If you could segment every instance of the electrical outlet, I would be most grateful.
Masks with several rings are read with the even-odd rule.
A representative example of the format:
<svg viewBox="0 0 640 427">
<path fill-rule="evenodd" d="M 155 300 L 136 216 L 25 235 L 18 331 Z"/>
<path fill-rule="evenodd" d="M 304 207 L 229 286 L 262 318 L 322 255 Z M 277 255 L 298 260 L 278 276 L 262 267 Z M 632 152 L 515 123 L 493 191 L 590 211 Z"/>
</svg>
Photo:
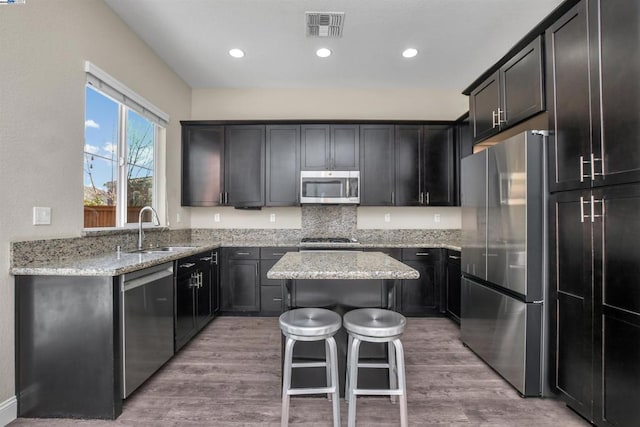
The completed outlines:
<svg viewBox="0 0 640 427">
<path fill-rule="evenodd" d="M 391 217 L 390 213 L 386 213 L 385 215 L 384 213 L 384 222 L 389 222 L 391 221 Z"/>
<path fill-rule="evenodd" d="M 33 207 L 33 225 L 51 225 L 51 207 Z"/>
<path fill-rule="evenodd" d="M 275 213 L 271 213 L 269 219 L 270 222 L 275 223 L 276 221 L 276 215 Z"/>
<path fill-rule="evenodd" d="M 220 215 L 219 213 L 215 213 L 214 216 L 214 222 L 220 222 L 221 218 L 220 220 Z"/>
<path fill-rule="evenodd" d="M 181 222 L 181 218 L 180 213 L 177 213 L 176 216 L 176 222 L 179 223 Z"/>
<path fill-rule="evenodd" d="M 435 223 L 439 223 L 441 221 L 441 217 L 440 214 L 434 214 L 434 221 Z"/>
</svg>

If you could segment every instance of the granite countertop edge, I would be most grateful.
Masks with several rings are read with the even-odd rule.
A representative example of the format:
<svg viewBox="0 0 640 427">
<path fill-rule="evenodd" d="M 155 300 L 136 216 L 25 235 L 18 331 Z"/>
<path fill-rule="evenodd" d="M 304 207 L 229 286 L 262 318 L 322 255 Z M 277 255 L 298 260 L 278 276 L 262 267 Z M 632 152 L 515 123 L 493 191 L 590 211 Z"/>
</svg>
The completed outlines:
<svg viewBox="0 0 640 427">
<path fill-rule="evenodd" d="M 171 246 L 184 246 L 184 248 L 171 252 L 135 253 L 129 253 L 125 251 L 119 253 L 113 252 L 83 258 L 63 259 L 34 263 L 27 265 L 15 265 L 11 267 L 9 273 L 15 276 L 24 275 L 77 276 L 116 276 L 194 255 L 204 251 L 225 247 L 302 247 L 298 241 L 280 241 L 282 242 L 251 240 L 235 240 L 229 241 L 172 243 Z M 461 248 L 457 242 L 417 241 L 381 241 L 379 242 L 361 242 L 354 244 L 349 244 L 348 249 L 403 248 L 440 248 L 460 251 Z M 311 248 L 320 248 L 335 247 L 335 245 L 314 244 Z M 401 279 L 411 277 L 396 277 Z"/>
</svg>

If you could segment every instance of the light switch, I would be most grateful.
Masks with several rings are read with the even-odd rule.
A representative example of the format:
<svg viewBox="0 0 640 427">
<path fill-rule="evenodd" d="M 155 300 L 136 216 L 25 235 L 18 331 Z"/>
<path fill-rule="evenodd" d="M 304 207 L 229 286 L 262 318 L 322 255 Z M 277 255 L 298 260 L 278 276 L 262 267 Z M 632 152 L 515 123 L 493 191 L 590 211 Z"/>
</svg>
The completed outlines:
<svg viewBox="0 0 640 427">
<path fill-rule="evenodd" d="M 51 225 L 51 207 L 33 207 L 33 225 Z"/>
</svg>

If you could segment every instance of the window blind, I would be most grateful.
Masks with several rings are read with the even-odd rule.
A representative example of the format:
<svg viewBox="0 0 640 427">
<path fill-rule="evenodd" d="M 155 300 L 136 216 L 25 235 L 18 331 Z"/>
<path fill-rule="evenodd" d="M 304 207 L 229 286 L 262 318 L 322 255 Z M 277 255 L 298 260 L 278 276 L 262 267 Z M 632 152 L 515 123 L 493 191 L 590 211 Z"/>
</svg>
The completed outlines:
<svg viewBox="0 0 640 427">
<path fill-rule="evenodd" d="M 170 116 L 152 103 L 126 86 L 103 70 L 98 67 L 89 61 L 85 61 L 85 71 L 87 74 L 87 84 L 92 86 L 146 118 L 163 127 L 167 126 L 170 120 Z"/>
</svg>

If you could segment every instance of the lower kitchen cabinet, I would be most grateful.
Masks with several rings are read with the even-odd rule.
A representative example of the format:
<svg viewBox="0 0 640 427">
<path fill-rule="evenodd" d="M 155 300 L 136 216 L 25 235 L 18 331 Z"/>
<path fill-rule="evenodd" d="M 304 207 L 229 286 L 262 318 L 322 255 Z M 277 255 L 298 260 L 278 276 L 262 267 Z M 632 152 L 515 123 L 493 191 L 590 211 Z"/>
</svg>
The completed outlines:
<svg viewBox="0 0 640 427">
<path fill-rule="evenodd" d="M 444 295 L 445 305 L 445 310 L 448 315 L 457 322 L 460 323 L 461 305 L 461 255 L 460 251 L 450 250 L 446 250 L 447 257 L 445 261 Z"/>
<path fill-rule="evenodd" d="M 296 252 L 299 250 L 295 247 L 264 247 L 260 249 L 260 316 L 279 316 L 284 310 L 282 289 L 283 287 L 283 280 L 267 279 L 267 273 L 280 258 L 287 252 Z"/>
<path fill-rule="evenodd" d="M 555 385 L 569 406 L 598 426 L 634 426 L 640 424 L 640 407 L 637 396 L 640 385 L 640 290 L 637 283 L 640 272 L 640 252 L 638 242 L 640 238 L 640 222 L 637 217 L 640 210 L 640 183 L 552 194 L 550 201 L 550 286 L 557 315 L 554 321 L 556 335 L 555 361 L 557 374 Z"/>
<path fill-rule="evenodd" d="M 175 295 L 174 346 L 176 352 L 180 349 L 204 327 L 210 322 L 214 315 L 218 291 L 217 258 L 218 250 L 206 252 L 178 260 L 175 265 L 176 287 Z"/>
<path fill-rule="evenodd" d="M 222 254 L 223 264 L 221 285 L 222 303 L 221 310 L 223 313 L 246 314 L 257 314 L 260 310 L 259 252 L 259 248 L 255 247 L 238 247 L 234 248 L 222 248 Z"/>
<path fill-rule="evenodd" d="M 403 280 L 401 286 L 399 305 L 401 313 L 408 316 L 419 316 L 440 315 L 441 301 L 441 257 L 442 249 L 426 248 L 404 248 L 402 251 L 402 262 L 417 270 L 420 274 L 420 278 L 415 280 Z"/>
</svg>

